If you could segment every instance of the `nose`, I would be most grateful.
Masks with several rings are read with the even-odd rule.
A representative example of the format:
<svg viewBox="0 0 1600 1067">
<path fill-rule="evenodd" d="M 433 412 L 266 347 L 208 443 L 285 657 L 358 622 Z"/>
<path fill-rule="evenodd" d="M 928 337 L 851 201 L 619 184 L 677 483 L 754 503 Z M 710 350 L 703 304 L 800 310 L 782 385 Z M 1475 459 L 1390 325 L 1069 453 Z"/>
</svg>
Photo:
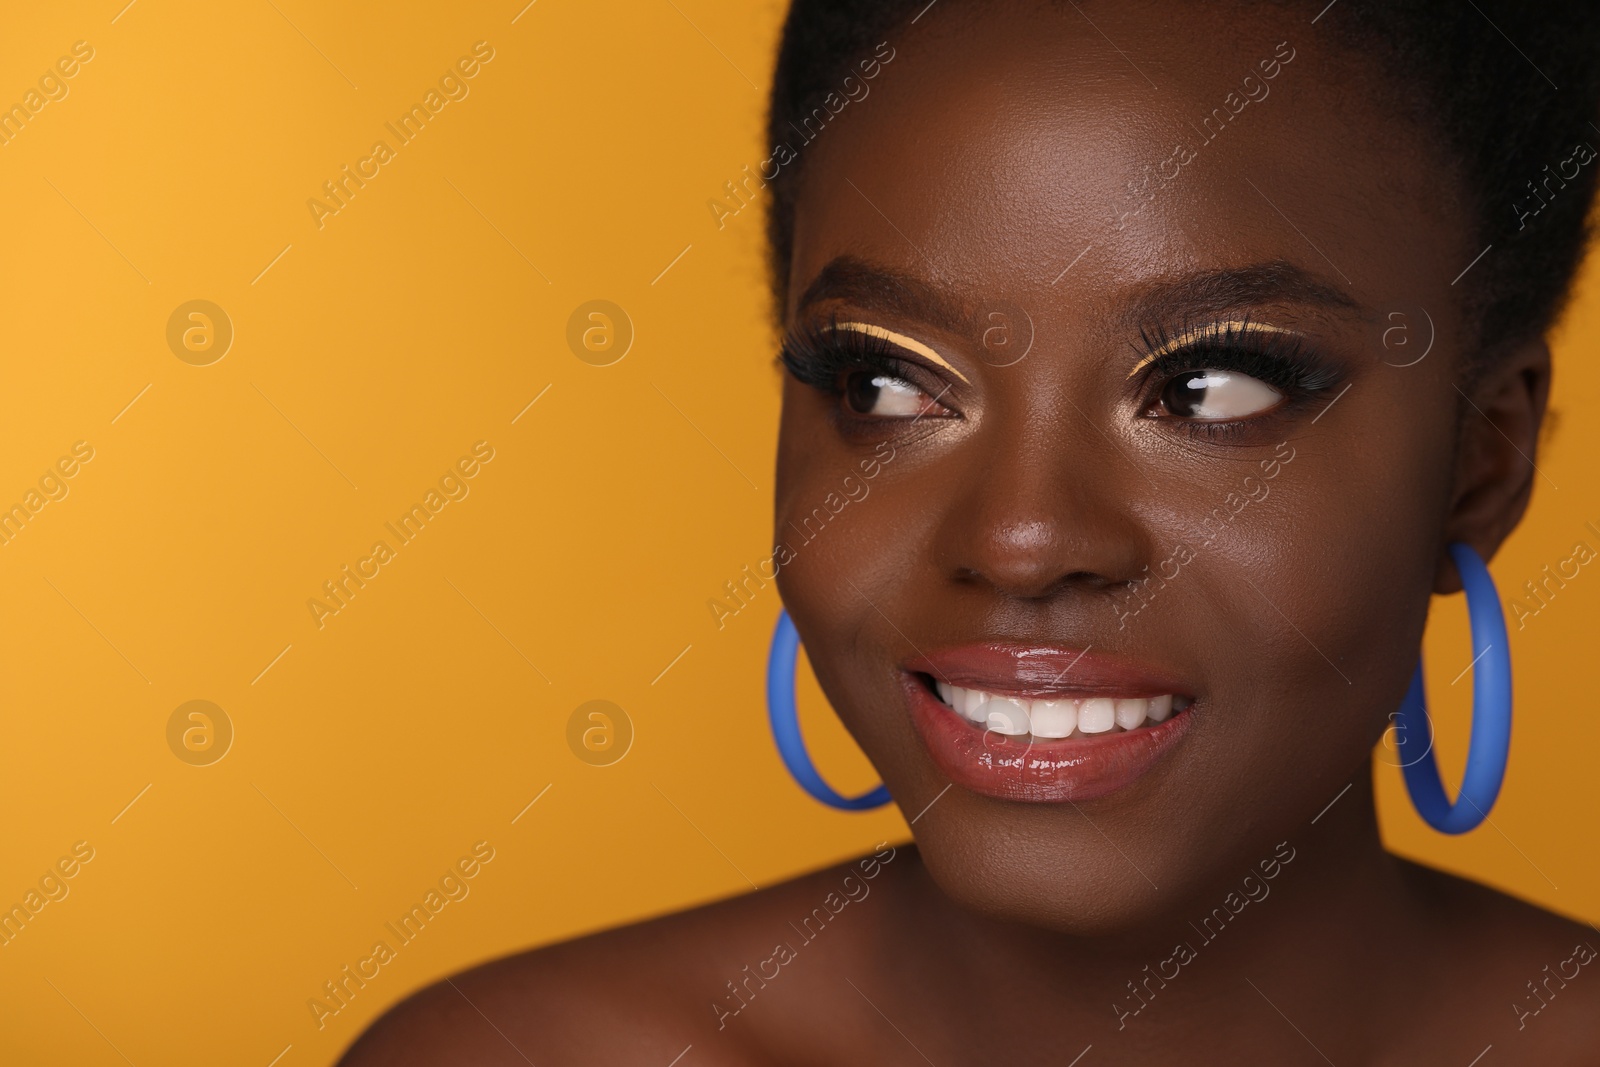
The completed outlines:
<svg viewBox="0 0 1600 1067">
<path fill-rule="evenodd" d="M 1106 442 L 1037 432 L 1012 434 L 971 455 L 964 488 L 954 494 L 940 531 L 938 550 L 941 565 L 958 582 L 983 585 L 1007 597 L 1024 600 L 1049 599 L 1072 589 L 1096 591 L 1119 587 L 1139 578 L 1152 557 L 1153 539 L 1132 505 L 1132 493 L 1143 484 L 1128 458 Z"/>
</svg>

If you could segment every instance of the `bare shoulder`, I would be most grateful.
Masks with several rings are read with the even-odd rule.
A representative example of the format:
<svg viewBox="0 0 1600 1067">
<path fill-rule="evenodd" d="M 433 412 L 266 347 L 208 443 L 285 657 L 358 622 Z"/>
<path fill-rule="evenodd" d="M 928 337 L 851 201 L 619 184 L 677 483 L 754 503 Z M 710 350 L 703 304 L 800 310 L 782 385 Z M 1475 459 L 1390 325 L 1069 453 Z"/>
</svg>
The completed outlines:
<svg viewBox="0 0 1600 1067">
<path fill-rule="evenodd" d="M 1448 946 L 1439 964 L 1461 997 L 1459 1019 L 1471 1018 L 1507 1063 L 1590 1063 L 1600 1048 L 1600 932 L 1587 923 L 1572 920 L 1493 889 L 1431 869 L 1413 865 L 1413 876 L 1428 886 L 1439 903 L 1439 922 Z"/>
<path fill-rule="evenodd" d="M 728 1025 L 788 961 L 774 958 L 786 950 L 789 955 L 851 904 L 898 878 L 908 862 L 893 863 L 897 849 L 885 846 L 873 855 L 728 900 L 490 962 L 425 988 L 389 1010 L 344 1054 L 340 1067 L 411 1067 L 449 1063 L 524 1065 L 530 1062 L 626 1062 L 666 1066 L 693 1045 L 696 1065 L 762 1062 L 763 1028 Z M 847 949 L 849 941 L 835 934 L 829 951 Z M 850 923 L 859 936 L 870 924 Z"/>
</svg>

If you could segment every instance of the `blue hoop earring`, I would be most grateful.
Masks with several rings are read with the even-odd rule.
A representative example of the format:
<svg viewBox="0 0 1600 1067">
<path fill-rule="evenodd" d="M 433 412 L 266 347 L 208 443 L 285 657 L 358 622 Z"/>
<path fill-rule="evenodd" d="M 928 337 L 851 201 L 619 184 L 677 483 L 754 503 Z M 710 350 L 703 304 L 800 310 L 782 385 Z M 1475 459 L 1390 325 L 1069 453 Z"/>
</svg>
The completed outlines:
<svg viewBox="0 0 1600 1067">
<path fill-rule="evenodd" d="M 1486 818 L 1502 786 L 1508 760 L 1512 712 L 1512 683 L 1508 640 L 1500 598 L 1483 559 L 1469 546 L 1458 542 L 1448 546 L 1466 593 L 1474 652 L 1473 719 L 1469 754 L 1461 790 L 1454 805 L 1447 799 L 1433 752 L 1431 728 L 1426 708 L 1421 657 L 1396 721 L 1397 748 L 1408 792 L 1420 816 L 1438 832 L 1457 835 L 1475 828 Z"/>
<path fill-rule="evenodd" d="M 769 721 L 780 756 L 790 773 L 807 793 L 824 804 L 848 811 L 865 811 L 886 805 L 891 799 L 887 788 L 881 785 L 857 797 L 846 797 L 833 790 L 822 778 L 811 761 L 799 728 L 795 691 L 795 679 L 800 638 L 786 610 L 781 610 L 771 645 L 766 683 Z"/>
</svg>

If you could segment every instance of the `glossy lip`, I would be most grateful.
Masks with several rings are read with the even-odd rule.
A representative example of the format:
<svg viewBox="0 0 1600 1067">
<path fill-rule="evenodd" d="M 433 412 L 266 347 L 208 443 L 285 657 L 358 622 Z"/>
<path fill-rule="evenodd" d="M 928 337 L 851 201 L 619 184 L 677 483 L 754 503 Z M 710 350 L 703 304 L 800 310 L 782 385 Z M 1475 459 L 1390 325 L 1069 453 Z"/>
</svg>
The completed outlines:
<svg viewBox="0 0 1600 1067">
<path fill-rule="evenodd" d="M 1050 740 L 1020 739 L 995 733 L 964 718 L 937 698 L 920 675 L 928 675 L 956 686 L 1021 697 L 1150 697 L 1168 693 L 1190 698 L 1187 687 L 1158 673 L 1113 657 L 1046 646 L 990 643 L 951 649 L 907 662 L 901 676 L 914 724 L 936 766 L 955 783 L 971 791 L 997 799 L 1043 803 L 1076 802 L 1106 796 L 1129 785 L 1149 771 L 1186 734 L 1193 717 L 1189 707 L 1160 724 L 1092 737 Z"/>
<path fill-rule="evenodd" d="M 1000 694 L 1028 697 L 1151 697 L 1165 694 L 1193 698 L 1186 685 L 1177 679 L 1117 657 L 1081 650 L 1031 644 L 992 642 L 956 647 L 906 661 L 905 670 L 927 674 L 948 684 Z"/>
</svg>

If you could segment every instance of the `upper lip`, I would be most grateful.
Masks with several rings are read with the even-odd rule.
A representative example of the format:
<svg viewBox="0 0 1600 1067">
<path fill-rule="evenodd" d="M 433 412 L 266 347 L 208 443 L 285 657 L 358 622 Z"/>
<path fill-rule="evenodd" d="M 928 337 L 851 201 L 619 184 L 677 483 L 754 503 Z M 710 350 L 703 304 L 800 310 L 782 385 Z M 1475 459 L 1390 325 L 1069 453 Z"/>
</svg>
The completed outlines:
<svg viewBox="0 0 1600 1067">
<path fill-rule="evenodd" d="M 1193 697 L 1181 682 L 1159 671 L 1113 654 L 1023 642 L 987 642 L 956 646 L 911 659 L 904 664 L 905 670 L 923 673 L 948 684 L 997 694 L 1031 698 L 1106 696 L 1132 698 L 1164 695 Z"/>
</svg>

